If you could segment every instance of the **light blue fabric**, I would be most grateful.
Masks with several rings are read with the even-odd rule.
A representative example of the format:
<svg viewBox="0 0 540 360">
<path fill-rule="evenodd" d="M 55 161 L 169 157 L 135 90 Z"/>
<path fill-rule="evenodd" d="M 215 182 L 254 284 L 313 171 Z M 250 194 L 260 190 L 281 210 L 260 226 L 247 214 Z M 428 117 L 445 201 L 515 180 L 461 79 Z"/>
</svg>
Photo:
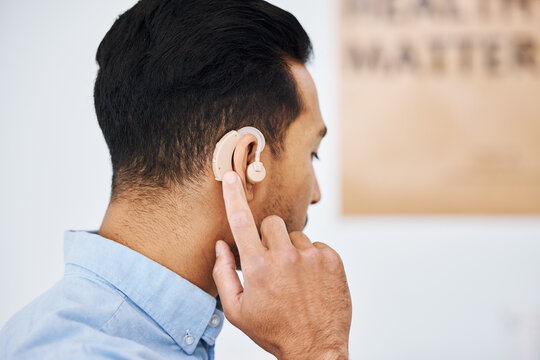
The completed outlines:
<svg viewBox="0 0 540 360">
<path fill-rule="evenodd" d="M 10 319 L 0 333 L 0 360 L 25 359 L 31 360 L 44 359 L 62 360 L 67 359 L 214 359 L 214 343 L 223 325 L 224 315 L 219 301 L 183 278 L 139 253 L 113 241 L 97 235 L 97 231 L 68 231 L 64 233 L 65 274 L 62 280 Z"/>
</svg>

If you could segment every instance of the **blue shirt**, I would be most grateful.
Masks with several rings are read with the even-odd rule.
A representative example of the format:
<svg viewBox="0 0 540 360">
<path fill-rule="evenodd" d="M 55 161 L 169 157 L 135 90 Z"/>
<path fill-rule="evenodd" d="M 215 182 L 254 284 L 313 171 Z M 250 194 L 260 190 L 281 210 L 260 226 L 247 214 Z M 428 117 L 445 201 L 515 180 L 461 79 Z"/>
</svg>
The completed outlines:
<svg viewBox="0 0 540 360">
<path fill-rule="evenodd" d="M 65 274 L 61 281 L 10 319 L 0 333 L 0 360 L 15 359 L 71 359 L 213 359 L 215 341 L 223 325 L 224 316 L 220 302 L 210 295 L 173 272 L 144 256 L 116 242 L 97 235 L 97 231 L 66 231 L 64 244 L 65 260 Z"/>
</svg>

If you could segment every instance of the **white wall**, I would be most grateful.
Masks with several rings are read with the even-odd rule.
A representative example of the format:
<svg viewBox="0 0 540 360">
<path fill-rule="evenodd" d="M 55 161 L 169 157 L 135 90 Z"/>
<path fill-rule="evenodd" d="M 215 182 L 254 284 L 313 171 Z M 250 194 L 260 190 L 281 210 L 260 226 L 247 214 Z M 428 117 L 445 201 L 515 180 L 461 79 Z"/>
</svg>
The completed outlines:
<svg viewBox="0 0 540 360">
<path fill-rule="evenodd" d="M 315 60 L 310 67 L 318 87 L 323 115 L 330 131 L 321 148 L 322 162 L 316 165 L 323 194 L 322 202 L 310 210 L 310 222 L 306 231 L 313 241 L 325 241 L 342 253 L 353 297 L 353 322 L 350 347 L 352 359 L 523 360 L 540 359 L 540 217 L 363 217 L 342 219 L 339 215 L 339 182 L 337 64 L 337 37 L 335 0 L 280 0 L 272 2 L 294 13 L 311 36 L 315 47 Z M 99 227 L 108 200 L 111 171 L 106 147 L 94 115 L 92 90 L 97 68 L 94 58 L 98 44 L 117 16 L 133 4 L 134 0 L 49 0 L 3 0 L 0 4 L 0 316 L 0 327 L 16 311 L 59 279 L 63 272 L 62 235 L 64 229 L 95 229 Z M 217 359 L 272 359 L 228 323 L 218 338 Z"/>
</svg>

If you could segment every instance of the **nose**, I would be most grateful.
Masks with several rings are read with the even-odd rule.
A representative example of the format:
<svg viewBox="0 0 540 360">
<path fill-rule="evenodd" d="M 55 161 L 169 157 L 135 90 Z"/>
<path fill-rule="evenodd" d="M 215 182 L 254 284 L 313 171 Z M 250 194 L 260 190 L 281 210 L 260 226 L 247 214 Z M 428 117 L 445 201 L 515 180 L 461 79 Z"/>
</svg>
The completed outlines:
<svg viewBox="0 0 540 360">
<path fill-rule="evenodd" d="M 314 191 L 313 192 L 311 202 L 312 205 L 318 203 L 321 199 L 321 194 L 318 181 L 319 180 L 315 179 Z"/>
</svg>

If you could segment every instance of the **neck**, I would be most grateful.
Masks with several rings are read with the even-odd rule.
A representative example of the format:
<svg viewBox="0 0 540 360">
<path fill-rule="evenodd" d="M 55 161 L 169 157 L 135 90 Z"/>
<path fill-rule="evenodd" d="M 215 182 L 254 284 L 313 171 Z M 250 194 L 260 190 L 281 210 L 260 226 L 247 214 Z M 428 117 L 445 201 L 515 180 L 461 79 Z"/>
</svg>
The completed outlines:
<svg viewBox="0 0 540 360">
<path fill-rule="evenodd" d="M 98 233 L 102 236 L 122 244 L 142 254 L 174 272 L 214 297 L 218 294 L 212 275 L 212 271 L 215 261 L 215 242 L 219 239 L 223 239 L 222 225 L 219 207 L 206 203 L 199 194 L 196 198 L 167 196 L 168 200 L 164 201 L 159 200 L 151 205 L 139 203 L 135 198 L 128 198 L 112 201 L 109 205 Z"/>
</svg>

